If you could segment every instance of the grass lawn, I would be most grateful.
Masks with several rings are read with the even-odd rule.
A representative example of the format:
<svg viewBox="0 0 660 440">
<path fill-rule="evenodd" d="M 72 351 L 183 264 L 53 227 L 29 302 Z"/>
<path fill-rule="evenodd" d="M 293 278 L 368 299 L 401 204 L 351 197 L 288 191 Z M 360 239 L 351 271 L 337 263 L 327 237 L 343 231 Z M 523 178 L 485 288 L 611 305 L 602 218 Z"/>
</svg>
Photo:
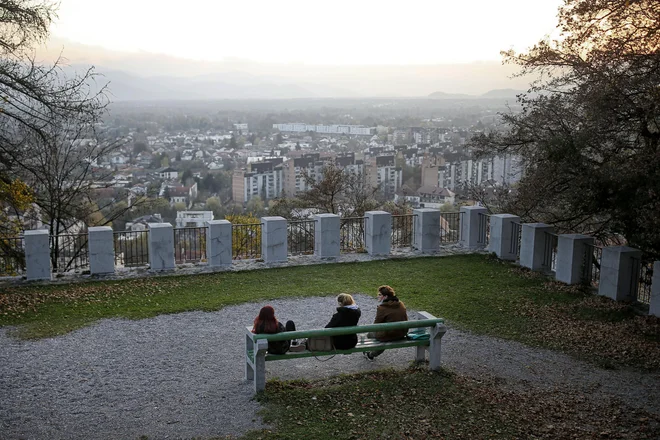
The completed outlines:
<svg viewBox="0 0 660 440">
<path fill-rule="evenodd" d="M 637 315 L 630 305 L 616 303 L 551 281 L 545 276 L 523 270 L 485 255 L 473 254 L 445 257 L 382 260 L 370 262 L 303 266 L 247 271 L 181 276 L 155 277 L 117 281 L 102 281 L 60 285 L 39 285 L 4 288 L 0 296 L 0 326 L 15 326 L 16 337 L 39 338 L 59 335 L 90 324 L 102 318 L 119 317 L 139 319 L 163 314 L 194 310 L 217 310 L 228 305 L 249 302 L 263 302 L 274 298 L 332 295 L 342 292 L 374 292 L 380 284 L 391 284 L 409 308 L 428 311 L 436 316 L 443 317 L 453 326 L 471 331 L 561 350 L 607 366 L 630 366 L 648 369 L 660 369 L 660 319 Z"/>
</svg>

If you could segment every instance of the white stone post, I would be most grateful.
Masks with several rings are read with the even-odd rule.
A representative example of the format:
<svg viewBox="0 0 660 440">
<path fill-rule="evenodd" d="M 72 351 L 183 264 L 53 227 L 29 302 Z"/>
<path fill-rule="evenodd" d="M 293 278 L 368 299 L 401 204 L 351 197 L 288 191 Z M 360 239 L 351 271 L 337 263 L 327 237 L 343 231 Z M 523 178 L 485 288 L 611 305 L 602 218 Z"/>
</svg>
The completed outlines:
<svg viewBox="0 0 660 440">
<path fill-rule="evenodd" d="M 172 225 L 168 223 L 148 223 L 149 232 L 148 236 L 149 240 L 148 244 L 149 252 L 150 271 L 154 271 L 171 270 L 175 268 L 174 241 L 174 234 Z"/>
<path fill-rule="evenodd" d="M 485 247 L 485 243 L 479 243 L 480 231 L 479 232 L 480 220 L 480 214 L 484 215 L 487 214 L 487 209 L 479 206 L 464 206 L 460 208 L 460 230 L 461 238 L 460 243 L 462 247 L 472 250 L 482 249 Z"/>
<path fill-rule="evenodd" d="M 314 216 L 315 221 L 314 242 L 314 256 L 324 258 L 332 258 L 339 257 L 340 253 L 340 217 L 335 214 L 324 213 L 326 214 L 319 214 Z"/>
<path fill-rule="evenodd" d="M 50 256 L 49 231 L 41 229 L 39 230 L 29 230 L 24 232 L 25 253 L 26 263 L 26 272 L 27 280 L 51 280 L 51 263 Z"/>
<path fill-rule="evenodd" d="M 652 281 L 650 302 L 649 309 L 649 314 L 655 316 L 660 317 L 660 261 L 655 261 L 653 267 L 653 274 Z"/>
<path fill-rule="evenodd" d="M 206 222 L 207 230 L 206 250 L 209 267 L 229 267 L 232 263 L 232 224 L 227 220 L 212 220 Z"/>
<path fill-rule="evenodd" d="M 545 248 L 546 233 L 553 233 L 553 227 L 543 223 L 524 223 L 522 226 L 522 231 L 520 255 L 520 265 L 535 271 L 542 271 L 546 269 L 543 265 Z"/>
<path fill-rule="evenodd" d="M 422 209 L 413 209 L 414 219 L 414 233 L 413 248 L 422 252 L 422 253 L 439 251 L 440 241 L 440 210 L 424 208 Z"/>
<path fill-rule="evenodd" d="M 590 246 L 594 245 L 595 239 L 589 236 L 580 234 L 559 234 L 558 239 L 556 261 L 556 272 L 555 276 L 556 280 L 568 284 L 578 284 L 584 281 L 588 269 L 592 263 L 592 254 Z"/>
<path fill-rule="evenodd" d="M 366 223 L 366 241 L 365 245 L 369 255 L 389 255 L 391 251 L 392 217 L 390 213 L 383 211 L 369 211 L 365 213 L 367 218 Z"/>
<path fill-rule="evenodd" d="M 601 260 L 601 267 L 598 294 L 612 299 L 617 301 L 634 300 L 634 283 L 638 283 L 641 270 L 641 264 L 635 264 L 634 260 L 640 261 L 642 256 L 642 251 L 637 249 L 625 246 L 611 246 L 603 248 Z"/>
<path fill-rule="evenodd" d="M 88 227 L 88 234 L 89 258 L 90 270 L 90 274 L 103 274 L 114 273 L 114 269 L 115 260 L 113 234 L 112 228 L 107 226 L 101 226 L 99 227 Z"/>
<path fill-rule="evenodd" d="M 517 258 L 517 249 L 512 249 L 512 244 L 513 240 L 518 238 L 512 235 L 513 223 L 520 223 L 520 217 L 509 214 L 495 214 L 490 216 L 490 236 L 488 250 L 495 253 L 499 259 L 515 261 Z"/>
<path fill-rule="evenodd" d="M 287 239 L 287 221 L 283 217 L 275 216 L 261 217 L 262 225 L 262 257 L 265 263 L 286 262 L 288 254 Z"/>
</svg>

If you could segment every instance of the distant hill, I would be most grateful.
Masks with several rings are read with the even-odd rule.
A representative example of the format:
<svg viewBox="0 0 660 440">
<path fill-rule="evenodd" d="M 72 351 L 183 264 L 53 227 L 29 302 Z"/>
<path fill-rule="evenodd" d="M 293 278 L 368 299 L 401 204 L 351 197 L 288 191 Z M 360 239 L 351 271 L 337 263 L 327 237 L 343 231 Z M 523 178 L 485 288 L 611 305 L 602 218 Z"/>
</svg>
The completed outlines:
<svg viewBox="0 0 660 440">
<path fill-rule="evenodd" d="M 507 88 L 505 89 L 494 89 L 480 95 L 458 94 L 452 94 L 438 91 L 428 95 L 428 98 L 433 99 L 508 99 L 515 100 L 517 95 L 521 93 L 525 93 L 525 91 L 516 89 Z"/>
</svg>

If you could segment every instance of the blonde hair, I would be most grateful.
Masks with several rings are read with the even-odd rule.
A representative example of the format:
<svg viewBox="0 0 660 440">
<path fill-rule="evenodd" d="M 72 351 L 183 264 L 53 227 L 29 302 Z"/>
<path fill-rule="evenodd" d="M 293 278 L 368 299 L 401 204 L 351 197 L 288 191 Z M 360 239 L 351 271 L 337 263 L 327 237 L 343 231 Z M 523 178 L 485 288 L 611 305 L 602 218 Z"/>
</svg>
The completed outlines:
<svg viewBox="0 0 660 440">
<path fill-rule="evenodd" d="M 342 293 L 337 296 L 337 299 L 338 303 L 342 306 L 346 306 L 350 305 L 355 304 L 353 297 L 349 294 L 346 293 Z"/>
</svg>

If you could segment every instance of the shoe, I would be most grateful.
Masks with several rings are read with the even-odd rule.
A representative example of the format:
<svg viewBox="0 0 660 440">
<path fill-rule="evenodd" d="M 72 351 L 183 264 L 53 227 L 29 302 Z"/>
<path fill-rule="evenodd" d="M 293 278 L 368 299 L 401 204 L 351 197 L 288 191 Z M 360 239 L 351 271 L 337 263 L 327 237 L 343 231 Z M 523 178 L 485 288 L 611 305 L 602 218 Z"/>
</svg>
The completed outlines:
<svg viewBox="0 0 660 440">
<path fill-rule="evenodd" d="M 375 358 L 371 352 L 363 352 L 364 357 L 372 362 Z"/>
</svg>

